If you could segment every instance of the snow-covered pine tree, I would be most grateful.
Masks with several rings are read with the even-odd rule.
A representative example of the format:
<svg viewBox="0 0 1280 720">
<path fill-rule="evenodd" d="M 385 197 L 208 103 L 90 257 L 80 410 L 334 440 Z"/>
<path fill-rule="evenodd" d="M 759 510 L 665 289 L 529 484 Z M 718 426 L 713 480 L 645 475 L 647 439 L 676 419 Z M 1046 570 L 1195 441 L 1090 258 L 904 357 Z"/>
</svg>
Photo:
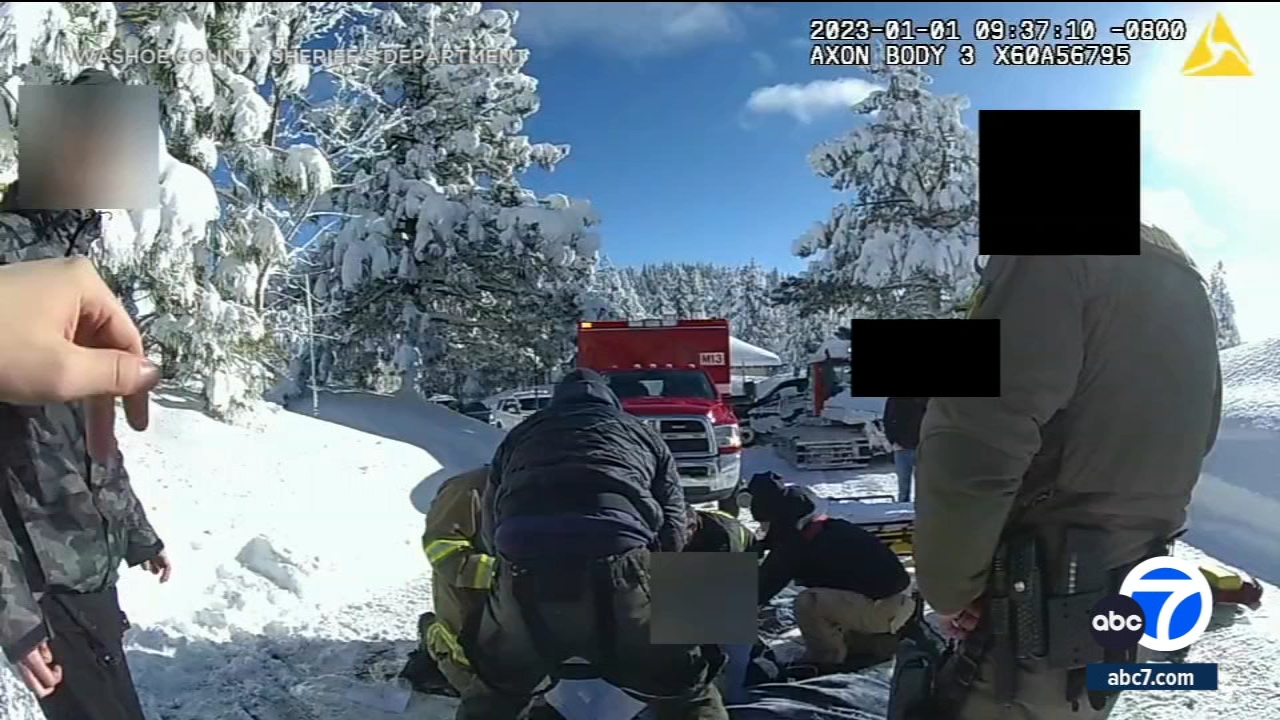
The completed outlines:
<svg viewBox="0 0 1280 720">
<path fill-rule="evenodd" d="M 192 247 L 157 244 L 140 262 L 134 278 L 149 287 L 154 311 L 145 321 L 177 376 L 201 383 L 210 412 L 227 417 L 259 397 L 270 381 L 285 372 L 290 351 L 307 332 L 297 295 L 279 292 L 293 253 L 290 247 L 300 230 L 314 220 L 316 203 L 332 185 L 332 174 L 323 149 L 314 146 L 305 115 L 312 75 L 333 70 L 322 63 L 313 68 L 288 52 L 322 38 L 343 42 L 344 29 L 373 14 L 372 3 L 146 3 L 125 3 L 116 48 L 131 53 L 167 53 L 174 58 L 205 57 L 207 61 L 135 64 L 119 70 L 128 79 L 160 87 L 162 120 L 174 155 L 219 177 L 223 215 L 214 232 Z"/>
<path fill-rule="evenodd" d="M 629 275 L 612 265 L 603 255 L 592 275 L 588 288 L 579 300 L 583 310 L 583 320 L 623 320 L 645 318 L 647 314 L 637 292 L 631 283 Z"/>
<path fill-rule="evenodd" d="M 751 344 L 778 352 L 786 333 L 783 326 L 781 310 L 771 304 L 769 297 L 768 277 L 764 269 L 753 260 L 735 273 L 734 277 L 726 282 L 732 304 L 724 313 L 731 321 L 734 336 Z"/>
<path fill-rule="evenodd" d="M 50 2 L 19 3 L 7 2 L 0 5 L 0 89 L 5 107 L 5 127 L 0 128 L 0 187 L 6 187 L 17 179 L 16 135 L 10 125 L 16 123 L 16 112 L 21 86 L 57 83 L 71 80 L 82 68 L 81 59 L 107 47 L 114 37 L 117 17 L 115 3 L 105 2 L 54 3 Z"/>
<path fill-rule="evenodd" d="M 160 207 L 126 213 L 105 207 L 102 242 L 93 247 L 100 270 L 121 296 L 126 306 L 137 315 L 153 346 L 157 339 L 156 328 L 147 322 L 157 315 L 140 307 L 161 308 L 171 304 L 189 308 L 177 322 L 195 324 L 196 310 L 207 308 L 197 299 L 197 287 L 192 274 L 192 253 L 206 240 L 208 225 L 219 217 L 219 202 L 208 176 L 198 168 L 177 161 L 163 144 L 160 148 Z M 0 11 L 0 77 L 5 89 L 5 101 L 11 111 L 20 98 L 20 85 L 66 82 L 84 68 L 83 61 L 104 58 L 101 53 L 120 41 L 117 30 L 122 23 L 114 3 L 5 3 Z M 0 174 L 5 185 L 16 179 L 15 147 L 11 142 L 0 149 Z M 120 76 L 131 80 L 131 68 L 106 66 Z M 208 335 L 202 341 L 217 344 L 218 338 Z"/>
<path fill-rule="evenodd" d="M 1233 300 L 1227 286 L 1225 265 L 1220 261 L 1212 269 L 1209 281 L 1209 296 L 1216 320 L 1218 348 L 1221 350 L 1231 348 L 1242 343 L 1235 319 L 1235 309 Z"/>
<path fill-rule="evenodd" d="M 876 65 L 866 71 L 879 88 L 852 109 L 869 120 L 838 140 L 821 144 L 810 154 L 810 162 L 817 175 L 829 179 L 835 191 L 855 193 L 853 198 L 836 206 L 830 219 L 795 241 L 793 254 L 814 260 L 785 297 L 793 302 L 804 296 L 810 306 L 852 310 L 873 316 L 937 317 L 949 314 L 957 299 L 968 295 L 976 278 L 973 264 L 977 254 L 977 136 L 963 124 L 960 113 L 969 103 L 963 96 L 937 95 L 925 89 L 932 80 L 918 68 Z"/>
<path fill-rule="evenodd" d="M 322 382 L 371 386 L 399 382 L 401 348 L 411 348 L 423 357 L 421 390 L 456 392 L 471 379 L 492 388 L 507 387 L 543 376 L 572 356 L 578 295 L 597 256 L 598 238 L 590 228 L 598 222 L 588 203 L 557 195 L 540 198 L 520 185 L 520 175 L 534 165 L 551 169 L 568 154 L 567 146 L 533 143 L 522 132 L 524 120 L 538 109 L 537 81 L 522 71 L 528 53 L 518 48 L 512 30 L 517 14 L 475 3 L 384 3 L 375 38 L 381 44 L 423 54 L 423 60 L 407 63 L 362 61 L 345 73 L 405 118 L 389 137 L 386 157 L 355 161 L 337 174 L 347 186 L 332 195 L 332 208 L 348 215 L 337 235 L 324 237 L 315 292 L 322 305 L 327 337 Z"/>
</svg>

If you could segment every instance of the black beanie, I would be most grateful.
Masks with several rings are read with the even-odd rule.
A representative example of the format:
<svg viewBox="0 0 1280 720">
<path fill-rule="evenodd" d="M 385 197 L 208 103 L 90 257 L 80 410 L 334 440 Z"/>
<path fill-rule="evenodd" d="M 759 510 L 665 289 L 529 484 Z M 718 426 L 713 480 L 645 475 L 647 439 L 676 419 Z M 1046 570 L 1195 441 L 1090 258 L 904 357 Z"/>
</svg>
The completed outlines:
<svg viewBox="0 0 1280 720">
<path fill-rule="evenodd" d="M 807 488 L 793 485 L 789 486 L 778 485 L 775 489 L 770 489 L 760 494 L 752 493 L 750 511 L 753 518 L 758 522 L 765 522 L 779 526 L 790 526 L 813 514 L 817 508 L 816 495 Z"/>
<path fill-rule="evenodd" d="M 754 474 L 748 482 L 745 493 L 747 497 L 752 518 L 759 522 L 772 522 L 767 516 L 776 511 L 785 487 L 781 476 L 771 471 L 767 471 Z"/>
<path fill-rule="evenodd" d="M 97 69 L 85 69 L 78 74 L 69 84 L 73 86 L 91 86 L 114 85 L 123 85 L 124 83 L 120 80 L 106 71 Z"/>
</svg>

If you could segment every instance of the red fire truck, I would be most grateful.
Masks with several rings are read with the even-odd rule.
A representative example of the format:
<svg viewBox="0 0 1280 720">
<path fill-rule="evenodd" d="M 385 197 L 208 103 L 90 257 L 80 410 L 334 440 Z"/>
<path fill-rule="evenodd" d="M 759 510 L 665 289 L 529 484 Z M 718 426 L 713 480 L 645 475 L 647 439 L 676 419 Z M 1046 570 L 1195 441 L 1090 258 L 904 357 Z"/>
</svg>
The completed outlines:
<svg viewBox="0 0 1280 720">
<path fill-rule="evenodd" d="M 661 434 L 676 460 L 687 502 L 697 503 L 720 501 L 722 508 L 736 511 L 736 498 L 740 487 L 741 441 L 738 421 L 729 403 L 731 383 L 729 323 L 723 319 L 691 320 L 582 321 L 579 326 L 577 365 L 603 373 L 626 411 L 642 419 Z"/>
</svg>

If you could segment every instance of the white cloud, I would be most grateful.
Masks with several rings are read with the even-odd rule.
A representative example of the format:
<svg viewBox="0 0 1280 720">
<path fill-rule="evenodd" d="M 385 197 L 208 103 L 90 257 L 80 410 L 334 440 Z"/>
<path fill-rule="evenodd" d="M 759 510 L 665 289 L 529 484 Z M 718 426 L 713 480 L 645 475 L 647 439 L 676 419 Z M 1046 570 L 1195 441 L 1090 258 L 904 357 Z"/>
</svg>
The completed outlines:
<svg viewBox="0 0 1280 720">
<path fill-rule="evenodd" d="M 1148 45 L 1137 58 L 1146 76 L 1138 92 L 1146 151 L 1152 151 L 1165 165 L 1176 168 L 1179 175 L 1198 179 L 1186 189 L 1199 197 L 1202 192 L 1213 199 L 1198 203 L 1201 208 L 1215 207 L 1222 214 L 1206 217 L 1207 225 L 1229 230 L 1218 246 L 1195 253 L 1197 260 L 1221 257 L 1226 267 L 1242 334 L 1247 338 L 1280 336 L 1280 285 L 1274 281 L 1280 273 L 1280 249 L 1274 246 L 1275 227 L 1280 224 L 1280 203 L 1275 202 L 1275 173 L 1280 164 L 1280 139 L 1274 130 L 1280 113 L 1280 46 L 1272 42 L 1271 31 L 1280 19 L 1280 7 L 1273 3 L 1222 3 L 1204 5 L 1180 14 L 1187 20 L 1187 40 Z M 1254 75 L 1247 77 L 1184 77 L 1180 70 L 1202 32 L 1220 11 L 1243 49 Z M 1178 217 L 1177 205 L 1167 194 L 1162 212 Z M 1197 233 L 1195 221 L 1187 221 L 1190 235 Z"/>
<path fill-rule="evenodd" d="M 584 43 L 609 53 L 634 57 L 662 55 L 683 51 L 707 42 L 731 39 L 740 35 L 743 25 L 739 12 L 729 3 L 707 2 L 584 2 L 528 2 L 516 4 L 520 14 L 516 30 L 517 37 L 527 44 L 549 46 Z"/>
<path fill-rule="evenodd" d="M 1144 222 L 1156 225 L 1167 232 L 1198 260 L 1205 250 L 1220 248 L 1226 239 L 1222 232 L 1205 221 L 1195 208 L 1190 198 L 1183 191 L 1176 189 L 1153 190 L 1144 188 L 1141 192 L 1141 217 Z"/>
<path fill-rule="evenodd" d="M 751 53 L 751 57 L 760 72 L 766 75 L 771 75 L 775 73 L 777 69 L 776 63 L 770 54 L 758 50 Z"/>
<path fill-rule="evenodd" d="M 1244 247 L 1226 232 L 1207 220 L 1187 194 L 1177 189 L 1143 189 L 1141 196 L 1142 221 L 1158 226 L 1167 232 L 1189 252 L 1206 278 L 1216 263 L 1222 261 L 1226 270 L 1228 287 L 1235 304 L 1237 325 L 1245 341 L 1280 336 L 1280 316 L 1274 310 L 1278 303 L 1275 278 L 1280 276 L 1280 253 L 1259 251 Z"/>
<path fill-rule="evenodd" d="M 1246 206 L 1260 206 L 1259 200 L 1276 212 L 1272 187 L 1275 167 L 1280 166 L 1280 145 L 1273 130 L 1280 112 L 1280 46 L 1273 43 L 1269 31 L 1280 19 L 1280 7 L 1270 3 L 1229 3 L 1206 6 L 1202 11 L 1187 14 L 1188 32 L 1186 41 L 1155 44 L 1149 47 L 1148 76 L 1141 90 L 1142 128 L 1152 148 L 1164 159 L 1196 173 L 1209 184 L 1216 186 L 1224 197 Z M 1222 12 L 1247 55 L 1254 75 L 1250 77 L 1182 77 L 1180 68 L 1202 32 L 1217 12 Z"/>
<path fill-rule="evenodd" d="M 820 80 L 802 84 L 782 84 L 759 88 L 753 91 L 746 104 L 746 110 L 757 114 L 776 113 L 786 113 L 803 123 L 808 123 L 817 117 L 831 112 L 848 108 L 864 99 L 877 88 L 873 84 L 857 78 L 843 78 L 835 80 Z"/>
</svg>

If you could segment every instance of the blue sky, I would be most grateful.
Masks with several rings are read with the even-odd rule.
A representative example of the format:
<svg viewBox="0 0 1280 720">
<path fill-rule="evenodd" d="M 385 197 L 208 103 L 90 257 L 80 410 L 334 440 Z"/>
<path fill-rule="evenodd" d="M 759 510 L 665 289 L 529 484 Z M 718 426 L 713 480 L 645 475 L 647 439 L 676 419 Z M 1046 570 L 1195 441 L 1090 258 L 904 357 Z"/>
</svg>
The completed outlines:
<svg viewBox="0 0 1280 720">
<path fill-rule="evenodd" d="M 840 197 L 808 169 L 806 157 L 813 145 L 846 132 L 856 120 L 846 107 L 866 91 L 855 68 L 809 67 L 809 18 L 912 18 L 918 22 L 956 17 L 966 42 L 972 42 L 974 19 L 1085 18 L 1096 20 L 1100 42 L 1116 42 L 1106 30 L 1128 18 L 1180 18 L 1188 22 L 1187 40 L 1134 43 L 1130 68 L 993 68 L 990 43 L 978 43 L 980 63 L 966 68 L 955 63 L 956 42 L 944 67 L 931 69 L 935 92 L 967 94 L 973 104 L 965 119 L 975 128 L 979 108 L 1139 108 L 1144 110 L 1144 214 L 1183 241 L 1203 267 L 1224 260 L 1245 339 L 1280 335 L 1280 296 L 1272 286 L 1280 268 L 1276 237 L 1280 206 L 1262 186 L 1280 163 L 1280 144 L 1271 130 L 1280 93 L 1269 37 L 1261 30 L 1280 13 L 1261 4 L 1072 3 L 991 3 L 521 3 L 517 35 L 533 54 L 525 70 L 540 80 L 542 108 L 526 126 L 534 140 L 570 143 L 574 152 L 554 173 L 532 172 L 527 183 L 535 189 L 590 199 L 600 214 L 606 254 L 621 265 L 663 261 L 759 262 L 793 272 L 803 263 L 790 255 L 791 241 L 828 213 Z M 1256 76 L 1249 78 L 1188 78 L 1179 72 L 1198 35 L 1221 10 L 1247 53 Z M 1028 156 L 1029 173 L 1052 171 Z"/>
</svg>

